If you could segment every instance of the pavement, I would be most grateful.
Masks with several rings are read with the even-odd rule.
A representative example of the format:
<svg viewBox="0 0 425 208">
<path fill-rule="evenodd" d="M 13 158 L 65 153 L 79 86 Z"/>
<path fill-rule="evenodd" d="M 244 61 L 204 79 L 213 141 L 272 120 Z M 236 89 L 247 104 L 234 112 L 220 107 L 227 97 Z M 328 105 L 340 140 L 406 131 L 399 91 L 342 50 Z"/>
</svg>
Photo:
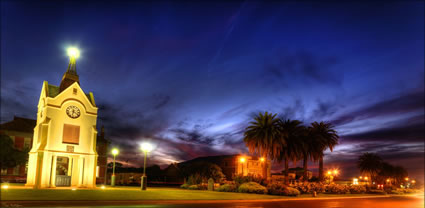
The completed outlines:
<svg viewBox="0 0 425 208">
<path fill-rule="evenodd" d="M 316 198 L 300 198 L 259 200 L 155 200 L 133 201 L 2 201 L 2 207 L 106 207 L 110 208 L 119 207 L 146 207 L 165 208 L 169 207 L 174 208 L 193 208 L 197 207 L 206 208 L 249 208 L 253 207 L 260 208 L 309 208 L 313 207 L 322 208 L 348 208 L 361 207 L 374 208 L 424 208 L 424 196 L 422 195 L 392 196 L 373 196 L 351 197 L 338 197 Z"/>
</svg>

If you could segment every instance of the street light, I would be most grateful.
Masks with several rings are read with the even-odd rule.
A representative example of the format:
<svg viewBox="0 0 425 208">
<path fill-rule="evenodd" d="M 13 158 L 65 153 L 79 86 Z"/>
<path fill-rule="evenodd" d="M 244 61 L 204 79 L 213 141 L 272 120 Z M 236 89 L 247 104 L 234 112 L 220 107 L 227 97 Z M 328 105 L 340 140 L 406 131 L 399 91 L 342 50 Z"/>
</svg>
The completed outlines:
<svg viewBox="0 0 425 208">
<path fill-rule="evenodd" d="M 113 162 L 113 173 L 111 177 L 111 185 L 112 187 L 115 186 L 115 167 L 116 155 L 120 154 L 119 153 L 119 150 L 115 148 L 113 150 L 112 148 Z"/>
<path fill-rule="evenodd" d="M 243 165 L 244 167 L 244 162 L 247 160 L 243 157 L 241 157 L 240 160 L 242 167 L 242 176 L 244 176 L 244 172 L 243 169 L 244 171 Z"/>
<path fill-rule="evenodd" d="M 68 49 L 67 47 L 67 52 L 68 56 L 72 57 L 70 58 L 75 58 L 75 59 L 79 58 L 80 54 L 80 52 L 78 48 L 74 47 L 69 47 Z"/>
<path fill-rule="evenodd" d="M 266 158 L 262 157 L 260 159 L 261 162 L 264 162 L 266 160 L 264 159 Z"/>
<path fill-rule="evenodd" d="M 146 166 L 147 154 L 147 153 L 153 150 L 153 146 L 149 143 L 145 142 L 143 142 L 140 147 L 141 149 L 144 153 L 144 164 L 143 175 L 141 179 L 141 190 L 146 190 L 147 186 Z"/>
</svg>

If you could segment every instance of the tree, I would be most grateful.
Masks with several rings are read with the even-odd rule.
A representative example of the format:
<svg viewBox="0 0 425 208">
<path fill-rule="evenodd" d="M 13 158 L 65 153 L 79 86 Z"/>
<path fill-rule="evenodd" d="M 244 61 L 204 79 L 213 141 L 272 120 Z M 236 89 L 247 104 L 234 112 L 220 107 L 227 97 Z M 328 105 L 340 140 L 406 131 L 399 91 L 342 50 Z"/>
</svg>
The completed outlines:
<svg viewBox="0 0 425 208">
<path fill-rule="evenodd" d="M 9 136 L 2 134 L 0 136 L 0 161 L 1 167 L 2 169 L 7 168 L 13 168 L 17 166 L 18 165 L 25 165 L 28 159 L 28 151 L 26 150 L 20 151 L 22 150 L 15 149 L 13 141 Z"/>
<path fill-rule="evenodd" d="M 193 177 L 200 178 L 198 179 L 206 182 L 209 178 L 213 178 L 215 182 L 219 182 L 225 179 L 225 175 L 222 173 L 222 169 L 217 165 L 209 162 L 203 161 L 199 161 L 195 162 L 185 163 L 179 166 L 181 173 L 184 178 L 187 178 L 191 176 Z"/>
<path fill-rule="evenodd" d="M 254 117 L 254 121 L 250 122 L 250 125 L 246 129 L 244 135 L 244 141 L 250 152 L 250 153 L 257 154 L 264 157 L 268 157 L 273 160 L 277 160 L 280 156 L 282 148 L 286 145 L 283 139 L 278 125 L 280 120 L 276 118 L 276 114 L 272 114 L 265 112 L 264 114 L 260 113 Z"/>
<path fill-rule="evenodd" d="M 115 162 L 115 168 L 118 169 L 123 167 L 123 164 L 119 162 Z M 111 162 L 107 164 L 108 169 L 112 169 L 113 167 L 113 162 Z"/>
<path fill-rule="evenodd" d="M 382 169 L 383 161 L 378 155 L 374 153 L 369 153 L 367 152 L 365 153 L 359 157 L 357 164 L 358 168 L 359 168 L 361 173 L 370 175 L 372 181 L 375 181 L 377 176 L 381 170 Z"/>
<path fill-rule="evenodd" d="M 316 144 L 315 144 L 319 151 L 315 153 L 319 155 L 319 177 L 320 181 L 323 181 L 324 177 L 323 176 L 323 163 L 324 151 L 325 151 L 329 148 L 330 151 L 333 151 L 333 149 L 338 143 L 339 136 L 337 135 L 337 131 L 333 129 L 333 126 L 329 123 L 322 122 L 318 123 L 319 122 L 314 122 L 311 124 L 310 131 L 310 135 Z"/>
<path fill-rule="evenodd" d="M 311 133 L 311 127 L 304 127 L 300 136 L 299 139 L 300 140 L 299 147 L 301 154 L 301 158 L 299 159 L 303 159 L 303 164 L 304 174 L 303 176 L 304 180 L 308 180 L 308 173 L 307 175 L 308 167 L 308 161 L 310 160 L 314 162 L 318 162 L 320 160 L 323 150 L 322 152 L 321 142 L 313 137 Z"/>
<path fill-rule="evenodd" d="M 282 141 L 283 140 L 285 141 L 281 143 L 287 144 L 281 149 L 281 154 L 279 154 L 278 161 L 285 160 L 285 183 L 288 184 L 289 182 L 288 172 L 289 170 L 289 161 L 291 160 L 295 162 L 302 156 L 301 141 L 304 132 L 304 128 L 301 121 L 295 120 L 286 119 L 282 119 L 278 121 L 279 129 Z"/>
<path fill-rule="evenodd" d="M 395 183 L 399 185 L 400 184 L 404 182 L 404 178 L 408 176 L 408 172 L 407 171 L 404 167 L 400 166 L 394 166 L 393 173 L 394 175 L 393 176 L 395 180 Z"/>
</svg>

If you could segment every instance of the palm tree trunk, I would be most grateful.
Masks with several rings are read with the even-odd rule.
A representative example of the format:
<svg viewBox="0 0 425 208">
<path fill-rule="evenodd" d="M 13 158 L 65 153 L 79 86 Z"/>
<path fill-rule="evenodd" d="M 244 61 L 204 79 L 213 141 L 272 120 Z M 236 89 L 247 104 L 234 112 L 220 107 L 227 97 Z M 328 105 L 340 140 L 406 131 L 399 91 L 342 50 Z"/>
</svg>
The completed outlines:
<svg viewBox="0 0 425 208">
<path fill-rule="evenodd" d="M 288 186 L 289 182 L 289 160 L 287 156 L 285 159 L 285 184 L 287 184 Z"/>
<path fill-rule="evenodd" d="M 321 156 L 319 160 L 319 180 L 322 182 L 324 180 L 323 173 L 323 156 Z"/>
<path fill-rule="evenodd" d="M 307 170 L 308 163 L 308 159 L 307 156 L 304 156 L 303 166 L 304 170 L 304 175 L 303 177 L 304 181 L 308 181 Z"/>
</svg>

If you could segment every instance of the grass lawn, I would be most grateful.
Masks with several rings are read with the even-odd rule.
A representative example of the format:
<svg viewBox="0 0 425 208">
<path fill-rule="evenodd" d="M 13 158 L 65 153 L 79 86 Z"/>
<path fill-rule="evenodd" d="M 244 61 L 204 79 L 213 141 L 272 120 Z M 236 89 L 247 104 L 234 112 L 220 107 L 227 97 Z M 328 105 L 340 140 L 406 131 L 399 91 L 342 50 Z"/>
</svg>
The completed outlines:
<svg viewBox="0 0 425 208">
<path fill-rule="evenodd" d="M 73 190 L 67 189 L 42 189 L 38 190 L 21 188 L 13 189 L 1 189 L 1 200 L 14 200 L 18 201 L 33 200 L 53 200 L 57 201 L 62 200 L 104 200 L 108 201 L 121 200 L 129 201 L 134 200 L 238 200 L 283 199 L 308 198 L 312 198 L 311 195 L 302 195 L 297 197 L 275 196 L 271 195 L 255 194 L 234 193 L 210 191 L 192 190 L 188 190 L 176 188 L 150 188 L 146 191 L 141 191 L 138 187 L 114 188 L 109 187 L 105 189 L 88 190 L 82 189 Z M 344 195 L 324 194 L 320 194 L 317 198 L 340 197 L 374 196 L 369 194 L 348 194 Z"/>
</svg>

